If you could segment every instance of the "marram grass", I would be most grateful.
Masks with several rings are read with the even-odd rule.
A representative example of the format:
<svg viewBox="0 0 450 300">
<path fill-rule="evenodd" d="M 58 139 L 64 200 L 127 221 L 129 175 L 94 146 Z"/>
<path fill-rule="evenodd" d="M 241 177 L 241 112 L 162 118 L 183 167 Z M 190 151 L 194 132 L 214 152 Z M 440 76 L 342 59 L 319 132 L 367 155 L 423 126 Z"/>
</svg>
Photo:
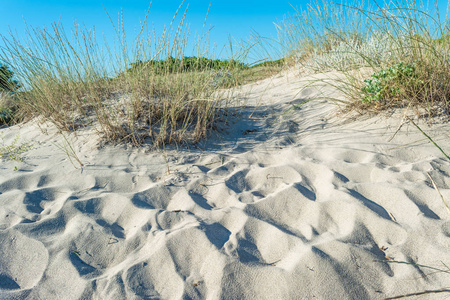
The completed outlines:
<svg viewBox="0 0 450 300">
<path fill-rule="evenodd" d="M 0 50 L 0 60 L 9 64 L 24 87 L 15 97 L 20 107 L 20 114 L 27 117 L 42 116 L 63 131 L 72 131 L 84 126 L 92 126 L 108 141 L 132 142 L 137 145 L 148 142 L 156 146 L 172 143 L 195 142 L 205 137 L 224 105 L 224 87 L 231 87 L 238 84 L 243 65 L 234 60 L 224 61 L 205 59 L 214 56 L 214 52 L 206 46 L 207 33 L 201 38 L 191 38 L 185 19 L 187 11 L 181 12 L 181 5 L 171 22 L 158 37 L 147 25 L 147 14 L 131 44 L 125 35 L 123 21 L 113 25 L 116 33 L 114 47 L 100 44 L 96 32 L 76 25 L 69 36 L 60 24 L 53 24 L 51 28 L 27 28 L 27 36 L 23 41 L 13 35 L 1 37 L 6 46 Z M 194 45 L 190 50 L 199 56 L 186 57 L 187 45 Z"/>
<path fill-rule="evenodd" d="M 450 26 L 448 16 L 442 16 L 437 3 L 420 2 L 407 0 L 396 0 L 382 5 L 374 1 L 369 1 L 362 3 L 346 4 L 332 3 L 325 0 L 309 5 L 307 9 L 285 19 L 278 26 L 279 36 L 285 51 L 285 55 L 306 71 L 317 73 L 336 71 L 344 75 L 342 80 L 336 84 L 348 100 L 348 108 L 356 108 L 363 112 L 395 107 L 411 107 L 416 109 L 418 113 L 424 116 L 432 116 L 449 111 L 450 105 Z M 398 66 L 409 66 L 413 71 L 409 77 L 397 76 Z M 377 76 L 382 79 L 377 84 L 373 79 Z M 366 80 L 372 80 L 368 85 Z"/>
</svg>

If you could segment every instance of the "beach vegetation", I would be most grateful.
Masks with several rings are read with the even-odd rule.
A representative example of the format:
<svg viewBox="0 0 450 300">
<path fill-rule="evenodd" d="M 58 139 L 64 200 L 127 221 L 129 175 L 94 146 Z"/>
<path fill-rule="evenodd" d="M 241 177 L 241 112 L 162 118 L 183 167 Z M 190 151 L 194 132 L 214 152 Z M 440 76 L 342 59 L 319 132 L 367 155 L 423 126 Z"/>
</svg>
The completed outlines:
<svg viewBox="0 0 450 300">
<path fill-rule="evenodd" d="M 17 135 L 11 143 L 7 143 L 4 141 L 4 137 L 0 137 L 1 142 L 0 143 L 0 158 L 4 160 L 13 160 L 19 162 L 23 160 L 21 156 L 24 153 L 28 151 L 33 147 L 31 143 L 29 142 L 25 142 L 20 140 L 20 135 Z"/>
<path fill-rule="evenodd" d="M 406 99 L 408 96 L 406 87 L 412 86 L 417 82 L 412 82 L 415 77 L 415 69 L 412 64 L 399 62 L 393 66 L 373 74 L 370 79 L 365 79 L 364 81 L 366 85 L 362 88 L 363 96 L 361 100 L 363 103 L 382 102 L 386 102 L 390 99 L 397 100 Z"/>
<path fill-rule="evenodd" d="M 40 116 L 43 120 L 52 122 L 60 131 L 74 131 L 90 125 L 108 142 L 129 142 L 135 145 L 150 144 L 156 147 L 172 143 L 190 143 L 205 138 L 217 119 L 224 115 L 229 103 L 226 89 L 243 84 L 242 70 L 249 69 L 242 63 L 246 51 L 231 54 L 229 59 L 215 59 L 215 50 L 209 47 L 207 40 L 209 30 L 199 36 L 191 37 L 186 19 L 187 12 L 182 3 L 169 25 L 158 35 L 147 24 L 148 12 L 133 38 L 126 37 L 123 18 L 117 24 L 110 21 L 115 31 L 115 41 L 111 44 L 100 44 L 95 31 L 76 24 L 70 36 L 60 23 L 54 23 L 51 28 L 37 28 L 27 27 L 26 38 L 22 40 L 16 36 L 1 36 L 5 45 L 0 51 L 0 59 L 8 62 L 23 85 L 22 91 L 16 95 L 21 116 L 33 117 Z M 199 55 L 188 56 L 187 52 Z"/>
<path fill-rule="evenodd" d="M 15 95 L 16 91 L 21 87 L 17 80 L 14 79 L 14 73 L 10 70 L 6 64 L 0 64 L 0 125 L 7 124 L 11 123 L 14 118 L 14 114 L 17 108 L 17 103 L 15 103 Z"/>
<path fill-rule="evenodd" d="M 84 165 L 83 163 L 77 154 L 74 148 L 73 144 L 69 139 L 64 132 L 60 132 L 60 133 L 63 138 L 63 140 L 61 144 L 55 143 L 55 146 L 60 150 L 66 155 L 70 162 L 74 167 L 74 168 L 78 169 L 78 166 L 83 169 Z"/>
<path fill-rule="evenodd" d="M 12 123 L 15 117 L 15 113 L 18 107 L 18 105 L 16 101 L 15 100 L 15 94 L 9 92 L 1 91 L 0 92 L 0 125 L 8 124 Z"/>
<path fill-rule="evenodd" d="M 7 65 L 3 64 L 0 64 L 0 92 L 13 92 L 17 90 L 20 86 L 17 80 L 14 79 L 14 73 L 9 69 Z"/>
<path fill-rule="evenodd" d="M 10 123 L 13 117 L 13 113 L 11 109 L 9 108 L 0 108 L 0 124 L 6 124 Z"/>
<path fill-rule="evenodd" d="M 392 264 L 399 264 L 410 265 L 416 268 L 427 270 L 431 270 L 430 274 L 435 273 L 445 273 L 450 274 L 450 269 L 445 263 L 441 261 L 442 267 L 438 267 L 427 265 L 419 264 L 414 262 L 408 261 L 399 261 L 391 259 L 382 260 L 377 261 L 381 263 Z M 394 297 L 388 297 L 384 299 L 395 299 L 408 298 L 426 295 L 446 293 L 450 293 L 450 288 L 446 287 L 440 289 L 428 290 L 406 294 L 393 296 Z M 423 276 L 425 277 L 428 275 L 426 274 Z"/>
<path fill-rule="evenodd" d="M 409 107 L 416 110 L 417 114 L 426 117 L 432 117 L 444 113 L 448 114 L 450 106 L 450 43 L 449 35 L 450 29 L 449 19 L 442 15 L 437 2 L 421 2 L 406 0 L 397 0 L 381 5 L 374 1 L 350 4 L 334 3 L 325 0 L 313 2 L 306 10 L 297 10 L 294 15 L 286 17 L 277 27 L 286 57 L 306 72 L 313 73 L 331 72 L 329 77 L 314 80 L 334 84 L 342 93 L 346 101 L 344 109 L 356 109 L 361 113 L 396 107 Z M 337 79 L 336 72 L 340 74 Z"/>
<path fill-rule="evenodd" d="M 131 67 L 126 72 L 136 72 L 146 68 L 159 75 L 170 73 L 199 72 L 207 70 L 232 70 L 236 68 L 243 69 L 247 67 L 244 63 L 233 60 L 219 59 L 209 59 L 205 57 L 188 57 L 176 58 L 172 57 L 162 60 L 153 60 L 144 62 L 140 61 L 131 63 Z"/>
</svg>

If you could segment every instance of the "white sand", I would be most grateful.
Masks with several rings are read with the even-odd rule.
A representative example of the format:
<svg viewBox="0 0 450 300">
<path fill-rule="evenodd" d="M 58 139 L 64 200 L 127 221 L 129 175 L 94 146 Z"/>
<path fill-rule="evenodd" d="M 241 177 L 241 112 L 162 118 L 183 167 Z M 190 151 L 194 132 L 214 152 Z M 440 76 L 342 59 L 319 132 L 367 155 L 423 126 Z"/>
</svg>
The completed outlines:
<svg viewBox="0 0 450 300">
<path fill-rule="evenodd" d="M 450 202 L 450 165 L 443 155 L 411 125 L 404 125 L 392 140 L 388 141 L 399 125 L 400 117 L 388 118 L 381 116 L 350 121 L 334 115 L 336 107 L 322 100 L 309 102 L 297 110 L 286 111 L 294 104 L 318 96 L 317 89 L 309 88 L 299 94 L 300 78 L 289 74 L 246 87 L 249 106 L 242 115 L 230 120 L 224 131 L 216 134 L 208 141 L 190 149 L 168 149 L 166 154 L 121 146 L 97 148 L 97 138 L 88 132 L 70 137 L 77 155 L 86 166 L 76 170 L 65 153 L 55 145 L 63 145 L 63 138 L 50 126 L 44 135 L 34 122 L 0 130 L 6 144 L 12 143 L 20 132 L 20 140 L 32 142 L 33 148 L 22 155 L 24 162 L 3 160 L 0 166 L 0 299 L 343 299 L 376 299 L 450 287 L 450 274 L 412 265 L 379 262 L 389 258 L 444 269 L 443 262 L 450 266 L 450 215 L 427 175 L 431 175 L 443 196 Z M 424 129 L 445 149 L 450 153 L 450 124 L 437 124 L 430 128 L 421 123 Z M 449 292 L 424 295 L 420 299 L 450 298 Z M 337 93 L 330 86 L 321 90 L 329 94 Z"/>
</svg>

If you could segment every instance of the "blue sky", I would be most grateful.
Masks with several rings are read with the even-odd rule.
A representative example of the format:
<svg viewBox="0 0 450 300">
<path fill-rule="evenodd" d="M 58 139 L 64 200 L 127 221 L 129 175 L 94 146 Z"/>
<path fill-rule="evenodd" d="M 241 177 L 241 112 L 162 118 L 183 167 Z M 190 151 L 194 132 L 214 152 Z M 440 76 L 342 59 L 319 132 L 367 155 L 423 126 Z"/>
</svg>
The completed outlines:
<svg viewBox="0 0 450 300">
<path fill-rule="evenodd" d="M 83 24 L 88 28 L 95 26 L 97 34 L 104 33 L 107 38 L 113 39 L 112 26 L 105 12 L 105 8 L 116 23 L 118 14 L 122 9 L 128 37 L 133 35 L 135 28 L 139 26 L 139 21 L 143 19 L 150 4 L 149 0 L 126 1 L 110 0 L 49 0 L 45 1 L 17 0 L 0 0 L 0 35 L 8 35 L 8 28 L 17 31 L 18 35 L 23 35 L 25 26 L 24 20 L 32 27 L 51 26 L 52 22 L 60 21 L 68 33 L 72 27 L 74 20 L 79 24 Z M 210 37 L 211 42 L 217 45 L 218 53 L 227 43 L 229 34 L 237 41 L 250 38 L 252 29 L 265 38 L 276 38 L 277 33 L 273 23 L 294 12 L 293 7 L 303 8 L 311 1 L 279 0 L 202 0 L 186 0 L 183 9 L 189 6 L 187 17 L 187 21 L 191 24 L 190 29 L 191 34 L 200 33 L 210 4 L 211 8 L 207 20 L 207 27 L 214 27 L 211 32 Z M 181 1 L 177 0 L 154 0 L 150 9 L 149 22 L 155 25 L 157 29 L 170 22 Z M 447 0 L 439 0 L 440 7 L 444 14 L 447 4 Z M 265 58 L 263 53 L 259 53 L 259 57 L 253 57 L 253 60 Z M 271 51 L 272 59 L 277 58 L 275 51 Z"/>
<path fill-rule="evenodd" d="M 0 35 L 7 35 L 9 27 L 14 30 L 20 35 L 24 32 L 24 20 L 31 26 L 35 27 L 50 26 L 52 22 L 60 21 L 68 32 L 73 26 L 73 20 L 90 28 L 95 27 L 97 33 L 103 32 L 108 36 L 113 35 L 112 26 L 104 9 L 105 8 L 116 23 L 118 14 L 122 10 L 127 32 L 132 36 L 135 28 L 139 26 L 139 21 L 143 19 L 151 1 L 85 0 L 52 0 L 44 1 L 10 0 L 0 0 Z M 211 42 L 217 45 L 218 51 L 228 42 L 228 35 L 232 36 L 234 40 L 249 39 L 252 30 L 265 37 L 275 38 L 277 33 L 273 23 L 282 19 L 284 15 L 293 11 L 290 1 L 286 0 L 271 1 L 239 0 L 185 0 L 183 10 L 189 5 L 188 9 L 187 20 L 190 24 L 190 32 L 193 34 L 201 32 L 210 2 L 211 6 L 207 21 L 207 27 L 213 27 L 210 36 Z M 177 0 L 153 0 L 148 20 L 158 28 L 170 22 L 181 1 Z M 302 1 L 295 5 L 301 5 Z"/>
</svg>

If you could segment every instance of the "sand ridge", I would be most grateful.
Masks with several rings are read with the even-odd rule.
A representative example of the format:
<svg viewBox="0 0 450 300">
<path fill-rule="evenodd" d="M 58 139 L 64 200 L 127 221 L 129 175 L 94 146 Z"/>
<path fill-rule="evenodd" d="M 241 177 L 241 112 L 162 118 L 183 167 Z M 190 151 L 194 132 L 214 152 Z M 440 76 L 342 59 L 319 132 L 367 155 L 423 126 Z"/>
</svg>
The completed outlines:
<svg viewBox="0 0 450 300">
<path fill-rule="evenodd" d="M 450 275 L 417 266 L 382 262 L 387 259 L 408 262 L 445 269 L 441 262 L 450 264 L 450 216 L 428 177 L 429 172 L 445 199 L 450 199 L 450 166 L 441 153 L 411 126 L 406 125 L 388 142 L 398 127 L 399 119 L 379 116 L 347 122 L 335 114 L 337 106 L 324 100 L 317 100 L 298 106 L 306 100 L 337 91 L 331 87 L 300 89 L 302 82 L 295 74 L 284 74 L 243 88 L 242 92 L 248 100 L 247 108 L 197 147 L 168 148 L 165 152 L 131 148 L 122 145 L 98 147 L 98 141 L 87 132 L 70 137 L 77 154 L 85 166 L 77 170 L 58 146 L 63 140 L 50 125 L 45 136 L 33 122 L 1 130 L 5 143 L 12 142 L 19 132 L 22 140 L 32 141 L 33 148 L 26 153 L 22 163 L 3 160 L 0 171 L 0 298 L 23 299 L 261 299 L 379 299 L 402 294 L 450 287 Z M 437 124 L 429 130 L 443 149 L 450 149 L 447 124 Z M 432 295 L 433 299 L 448 297 L 448 293 Z"/>
</svg>

